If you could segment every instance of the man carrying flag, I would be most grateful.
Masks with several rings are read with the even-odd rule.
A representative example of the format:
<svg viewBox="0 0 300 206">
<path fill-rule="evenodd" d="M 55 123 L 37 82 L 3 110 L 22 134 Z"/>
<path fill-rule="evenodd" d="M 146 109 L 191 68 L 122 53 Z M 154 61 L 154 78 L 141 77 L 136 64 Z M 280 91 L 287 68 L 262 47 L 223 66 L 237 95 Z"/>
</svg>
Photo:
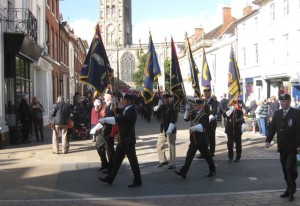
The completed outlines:
<svg viewBox="0 0 300 206">
<path fill-rule="evenodd" d="M 207 134 L 208 132 L 208 142 L 211 156 L 214 157 L 216 141 L 215 139 L 216 133 L 217 121 L 216 117 L 218 111 L 219 103 L 216 99 L 212 98 L 211 87 L 211 76 L 207 60 L 206 57 L 205 50 L 203 47 L 203 52 L 202 59 L 203 57 L 202 66 L 201 85 L 203 89 L 204 97 L 204 110 L 206 114 L 208 114 L 209 118 L 209 122 L 208 129 Z M 202 154 L 201 153 L 200 158 L 202 158 Z"/>
<path fill-rule="evenodd" d="M 150 33 L 149 40 L 148 51 L 147 55 L 146 64 L 144 70 L 144 80 L 142 89 L 141 94 L 144 100 L 145 104 L 146 104 L 150 103 L 153 99 L 153 91 L 152 93 L 153 87 L 153 82 L 159 78 L 157 77 L 161 75 L 160 67 L 158 63 L 158 59 L 157 56 L 152 39 L 152 37 Z"/>
<path fill-rule="evenodd" d="M 192 51 L 191 53 L 190 43 L 187 34 L 186 35 L 186 42 L 188 51 L 188 56 L 190 68 L 190 72 L 192 80 L 192 86 L 194 90 L 195 95 L 199 98 L 201 98 L 201 93 L 200 89 L 199 82 L 198 78 L 199 72 L 198 68 L 193 58 Z"/>
<path fill-rule="evenodd" d="M 79 79 L 83 82 L 90 85 L 96 89 L 101 95 L 105 92 L 106 87 L 110 84 L 110 77 L 113 76 L 113 70 L 110 66 L 109 60 L 108 60 L 106 52 L 101 36 L 100 28 L 98 24 L 97 23 L 96 30 L 96 31 L 91 44 L 82 69 L 80 73 Z"/>
</svg>

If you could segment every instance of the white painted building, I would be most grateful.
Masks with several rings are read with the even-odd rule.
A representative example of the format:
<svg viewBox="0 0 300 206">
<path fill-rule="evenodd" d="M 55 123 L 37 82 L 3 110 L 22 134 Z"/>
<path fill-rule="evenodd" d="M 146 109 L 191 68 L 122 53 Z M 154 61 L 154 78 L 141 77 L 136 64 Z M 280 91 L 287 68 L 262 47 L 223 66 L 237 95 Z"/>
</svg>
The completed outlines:
<svg viewBox="0 0 300 206">
<path fill-rule="evenodd" d="M 300 76 L 300 22 L 296 20 L 300 18 L 300 1 L 292 0 L 257 0 L 252 3 L 259 5 L 260 9 L 245 18 L 238 21 L 236 25 L 237 43 L 237 50 L 238 62 L 241 74 L 244 79 L 245 97 L 252 92 L 257 99 L 264 99 L 273 95 L 277 97 L 280 92 L 286 92 L 291 94 L 294 98 L 299 98 L 300 92 L 299 82 Z"/>
</svg>

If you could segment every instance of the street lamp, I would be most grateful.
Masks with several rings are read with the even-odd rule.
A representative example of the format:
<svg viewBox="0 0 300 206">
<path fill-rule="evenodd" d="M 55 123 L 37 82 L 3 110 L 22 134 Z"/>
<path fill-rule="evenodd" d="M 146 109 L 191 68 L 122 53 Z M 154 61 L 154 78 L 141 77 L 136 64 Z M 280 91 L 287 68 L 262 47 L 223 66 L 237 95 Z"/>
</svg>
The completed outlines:
<svg viewBox="0 0 300 206">
<path fill-rule="evenodd" d="M 117 63 L 117 78 L 118 88 L 119 86 L 119 43 L 117 39 L 115 42 L 116 43 L 117 51 L 117 59 L 116 57 Z"/>
</svg>

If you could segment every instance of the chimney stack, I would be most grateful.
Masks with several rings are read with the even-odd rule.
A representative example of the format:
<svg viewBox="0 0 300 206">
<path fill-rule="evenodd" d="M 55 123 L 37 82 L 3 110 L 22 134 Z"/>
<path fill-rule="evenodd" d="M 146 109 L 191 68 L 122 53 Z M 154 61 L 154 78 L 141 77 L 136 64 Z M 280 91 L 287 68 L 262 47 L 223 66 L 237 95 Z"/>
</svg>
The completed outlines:
<svg viewBox="0 0 300 206">
<path fill-rule="evenodd" d="M 243 16 L 245 16 L 249 15 L 252 11 L 252 6 L 249 5 L 244 8 L 243 9 Z"/>
<path fill-rule="evenodd" d="M 229 23 L 230 23 L 232 19 L 231 12 L 231 7 L 223 7 L 223 25 L 229 25 Z"/>
<path fill-rule="evenodd" d="M 194 40 L 196 41 L 202 37 L 203 33 L 203 28 L 201 27 L 197 27 L 196 29 L 195 27 L 195 31 Z"/>
</svg>

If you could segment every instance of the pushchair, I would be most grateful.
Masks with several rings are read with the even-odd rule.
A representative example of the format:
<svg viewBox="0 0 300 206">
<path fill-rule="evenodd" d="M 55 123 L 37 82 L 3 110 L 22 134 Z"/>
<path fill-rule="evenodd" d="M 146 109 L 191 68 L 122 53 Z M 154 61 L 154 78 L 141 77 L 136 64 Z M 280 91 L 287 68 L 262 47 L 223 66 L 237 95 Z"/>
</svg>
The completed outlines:
<svg viewBox="0 0 300 206">
<path fill-rule="evenodd" d="M 71 134 L 71 138 L 75 140 L 89 139 L 90 125 L 90 121 L 88 113 L 86 108 L 82 108 L 79 106 L 80 107 L 75 107 L 73 111 L 72 112 L 73 115 L 72 116 L 73 126 Z"/>
</svg>

